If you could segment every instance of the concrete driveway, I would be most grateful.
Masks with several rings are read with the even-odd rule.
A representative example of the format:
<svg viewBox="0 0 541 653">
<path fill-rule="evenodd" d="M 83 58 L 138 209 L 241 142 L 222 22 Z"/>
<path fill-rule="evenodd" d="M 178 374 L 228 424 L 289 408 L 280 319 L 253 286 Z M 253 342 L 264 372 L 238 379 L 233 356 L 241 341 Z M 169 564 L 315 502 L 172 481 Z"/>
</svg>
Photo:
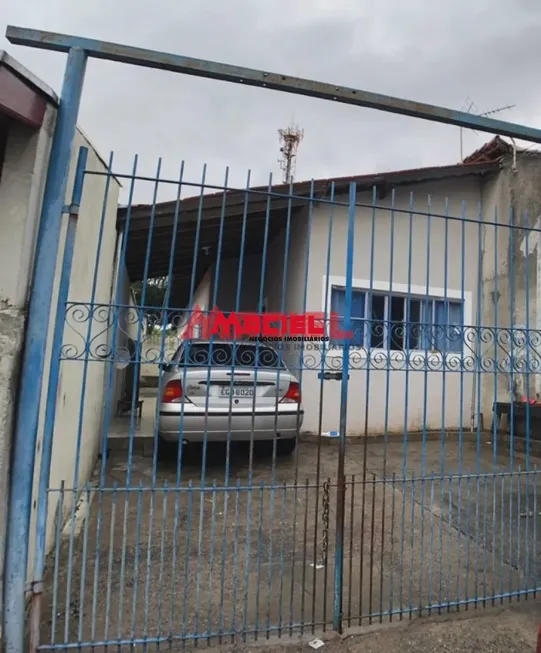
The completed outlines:
<svg viewBox="0 0 541 653">
<path fill-rule="evenodd" d="M 187 639 L 192 642 L 197 634 L 210 643 L 231 642 L 231 634 L 243 632 L 248 640 L 324 631 L 332 628 L 337 520 L 337 442 L 325 440 L 319 449 L 314 438 L 301 443 L 297 456 L 273 461 L 271 456 L 257 450 L 250 471 L 248 447 L 233 447 L 228 464 L 224 447 L 210 446 L 207 450 L 183 448 L 180 479 L 175 449 L 163 454 L 154 468 L 152 457 L 135 453 L 131 462 L 130 490 L 125 490 L 128 466 L 127 451 L 114 451 L 109 458 L 104 492 L 93 490 L 87 519 L 73 543 L 71 575 L 69 571 L 70 539 L 61 540 L 58 556 L 49 562 L 44 603 L 41 641 L 103 642 L 136 638 L 137 643 Z M 413 438 L 407 443 L 404 465 L 404 441 L 347 442 L 343 588 L 344 625 L 352 627 L 457 611 L 459 607 L 508 603 L 510 595 L 538 587 L 541 570 L 538 548 L 538 476 L 531 474 L 510 473 L 505 453 L 498 458 L 495 475 L 489 437 L 447 435 L 443 451 L 439 435 L 430 435 L 427 443 Z"/>
</svg>

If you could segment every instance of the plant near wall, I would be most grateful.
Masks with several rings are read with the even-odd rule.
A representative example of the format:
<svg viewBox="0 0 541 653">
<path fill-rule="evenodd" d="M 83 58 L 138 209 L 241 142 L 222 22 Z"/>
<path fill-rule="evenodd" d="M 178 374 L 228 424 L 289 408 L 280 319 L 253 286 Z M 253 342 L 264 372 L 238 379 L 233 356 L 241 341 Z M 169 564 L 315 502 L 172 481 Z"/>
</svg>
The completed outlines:
<svg viewBox="0 0 541 653">
<path fill-rule="evenodd" d="M 160 332 L 161 334 L 160 326 L 164 320 L 163 307 L 168 286 L 168 277 L 158 277 L 146 280 L 146 283 L 140 281 L 133 283 L 131 287 L 136 302 L 139 307 L 143 309 L 143 316 L 145 320 L 146 328 L 146 335 L 150 335 Z M 142 304 L 143 291 L 146 287 L 144 307 Z"/>
</svg>

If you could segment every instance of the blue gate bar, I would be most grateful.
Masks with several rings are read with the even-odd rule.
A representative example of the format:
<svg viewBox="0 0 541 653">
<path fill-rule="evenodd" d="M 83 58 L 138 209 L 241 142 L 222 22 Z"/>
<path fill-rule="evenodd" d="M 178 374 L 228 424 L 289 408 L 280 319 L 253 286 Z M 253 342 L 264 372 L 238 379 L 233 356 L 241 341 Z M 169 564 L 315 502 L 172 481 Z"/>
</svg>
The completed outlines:
<svg viewBox="0 0 541 653">
<path fill-rule="evenodd" d="M 61 349 L 63 341 L 66 307 L 68 298 L 77 227 L 78 214 L 81 202 L 84 178 L 89 148 L 81 147 L 79 151 L 75 178 L 69 211 L 58 296 L 51 356 L 51 365 L 49 375 L 49 385 L 47 394 L 45 420 L 43 436 L 38 495 L 38 503 L 36 519 L 36 538 L 33 580 L 33 596 L 36 600 L 32 607 L 32 626 L 30 634 L 30 651 L 37 650 L 40 620 L 42 585 L 45 566 L 46 544 L 46 528 L 49 496 L 47 492 L 51 467 L 57 396 L 60 375 Z"/>
<path fill-rule="evenodd" d="M 22 368 L 13 444 L 5 569 L 4 602 L 4 629 L 6 653 L 20 653 L 24 649 L 25 584 L 26 580 L 34 467 L 42 381 L 60 232 L 74 137 L 87 60 L 85 51 L 73 48 L 68 55 L 54 135 L 38 233 Z"/>
<path fill-rule="evenodd" d="M 11 43 L 68 53 L 72 48 L 82 48 L 91 57 L 207 78 L 265 88 L 394 113 L 520 139 L 541 144 L 541 130 L 451 109 L 404 99 L 278 73 L 269 72 L 130 46 L 99 40 L 19 27 L 9 25 L 6 30 L 6 37 Z"/>
<path fill-rule="evenodd" d="M 342 633 L 343 620 L 343 582 L 345 503 L 345 462 L 346 446 L 349 367 L 350 339 L 346 338 L 343 345 L 341 390 L 340 401 L 340 428 L 337 479 L 335 566 L 335 576 L 333 610 L 333 628 Z M 356 211 L 357 188 L 355 182 L 351 182 L 349 188 L 349 203 L 347 241 L 345 299 L 346 312 L 344 328 L 346 332 L 352 329 L 351 317 L 354 255 L 355 215 Z"/>
</svg>

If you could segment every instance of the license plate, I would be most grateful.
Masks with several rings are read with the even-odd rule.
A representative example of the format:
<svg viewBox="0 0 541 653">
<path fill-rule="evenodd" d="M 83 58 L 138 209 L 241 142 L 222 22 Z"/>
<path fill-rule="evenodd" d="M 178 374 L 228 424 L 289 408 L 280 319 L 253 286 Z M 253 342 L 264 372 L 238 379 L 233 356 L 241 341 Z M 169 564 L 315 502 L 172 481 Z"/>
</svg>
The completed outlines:
<svg viewBox="0 0 541 653">
<path fill-rule="evenodd" d="M 254 388 L 242 387 L 220 387 L 220 396 L 225 397 L 231 397 L 229 396 L 238 397 L 253 397 L 255 393 Z"/>
</svg>

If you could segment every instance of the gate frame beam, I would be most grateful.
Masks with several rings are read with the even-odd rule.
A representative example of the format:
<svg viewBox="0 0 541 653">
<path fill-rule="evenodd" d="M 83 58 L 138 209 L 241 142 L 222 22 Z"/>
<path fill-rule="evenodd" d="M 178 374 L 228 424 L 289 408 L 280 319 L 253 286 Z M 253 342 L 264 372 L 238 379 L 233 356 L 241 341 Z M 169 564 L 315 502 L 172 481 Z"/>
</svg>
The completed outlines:
<svg viewBox="0 0 541 653">
<path fill-rule="evenodd" d="M 541 129 L 475 115 L 466 112 L 371 92 L 293 76 L 226 64 L 110 42 L 9 25 L 6 30 L 6 37 L 11 43 L 66 53 L 75 48 L 84 49 L 89 57 L 168 71 L 296 94 L 383 111 L 476 130 L 541 144 Z"/>
</svg>

